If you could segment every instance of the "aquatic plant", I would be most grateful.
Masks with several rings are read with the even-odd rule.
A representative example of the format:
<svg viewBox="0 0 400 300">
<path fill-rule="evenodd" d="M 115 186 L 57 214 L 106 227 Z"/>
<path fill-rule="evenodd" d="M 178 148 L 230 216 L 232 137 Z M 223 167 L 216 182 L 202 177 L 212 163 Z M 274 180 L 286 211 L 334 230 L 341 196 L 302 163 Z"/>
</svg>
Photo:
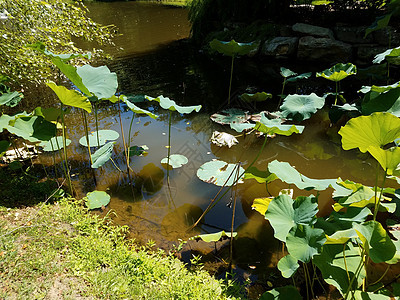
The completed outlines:
<svg viewBox="0 0 400 300">
<path fill-rule="evenodd" d="M 91 209 L 102 208 L 109 204 L 110 200 L 110 197 L 106 192 L 102 191 L 94 191 L 86 194 L 86 197 L 84 197 L 84 201 L 85 201 L 88 208 Z"/>
</svg>

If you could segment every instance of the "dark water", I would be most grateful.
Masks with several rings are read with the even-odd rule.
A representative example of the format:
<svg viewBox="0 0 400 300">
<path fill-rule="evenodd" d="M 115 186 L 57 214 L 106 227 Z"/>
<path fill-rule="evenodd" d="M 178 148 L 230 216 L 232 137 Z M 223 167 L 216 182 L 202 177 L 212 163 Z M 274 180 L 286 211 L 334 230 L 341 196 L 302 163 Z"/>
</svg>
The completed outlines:
<svg viewBox="0 0 400 300">
<path fill-rule="evenodd" d="M 171 153 L 179 153 L 188 157 L 189 163 L 181 168 L 170 171 L 170 190 L 166 184 L 166 171 L 159 161 L 167 156 L 168 132 L 168 113 L 155 105 L 137 104 L 160 115 L 156 121 L 146 116 L 135 116 L 124 107 L 102 105 L 99 110 L 99 128 L 121 131 L 119 120 L 120 111 L 125 138 L 133 145 L 148 145 L 148 156 L 131 158 L 130 164 L 134 172 L 131 186 L 127 175 L 119 173 L 110 161 L 102 168 L 95 171 L 97 181 L 95 185 L 85 149 L 76 142 L 84 135 L 81 114 L 70 114 L 67 119 L 69 137 L 73 142 L 68 150 L 74 175 L 74 185 L 81 196 L 94 189 L 106 191 L 112 196 L 109 208 L 116 212 L 115 221 L 130 227 L 132 237 L 144 243 L 153 239 L 158 246 L 169 249 L 180 239 L 186 240 L 195 234 L 225 230 L 230 231 L 233 209 L 228 205 L 235 196 L 228 192 L 193 232 L 186 231 L 201 214 L 218 191 L 218 187 L 198 180 L 196 170 L 204 163 L 213 159 L 218 159 L 233 163 L 241 161 L 244 168 L 255 158 L 264 140 L 255 136 L 239 137 L 239 144 L 230 149 L 217 147 L 209 142 L 213 130 L 224 131 L 234 134 L 230 129 L 211 121 L 209 115 L 227 106 L 226 100 L 228 84 L 228 60 L 213 60 L 193 49 L 186 41 L 177 41 L 188 36 L 189 30 L 186 10 L 127 2 L 88 4 L 94 19 L 105 24 L 115 24 L 123 35 L 116 40 L 116 48 L 123 47 L 124 51 L 115 51 L 116 59 L 109 64 L 110 69 L 118 73 L 120 91 L 126 94 L 145 94 L 155 97 L 162 94 L 184 105 L 203 104 L 202 112 L 183 116 L 173 112 L 171 139 Z M 337 129 L 331 126 L 326 112 L 322 111 L 303 124 L 306 128 L 303 134 L 270 139 L 255 166 L 266 171 L 268 163 L 273 160 L 287 161 L 303 174 L 312 178 L 337 178 L 348 179 L 372 185 L 374 181 L 375 161 L 354 151 L 342 151 Z M 265 185 L 249 180 L 238 186 L 234 230 L 239 233 L 234 246 L 234 261 L 245 275 L 265 273 L 267 268 L 275 266 L 280 257 L 281 246 L 273 237 L 272 229 L 259 213 L 251 210 L 253 199 L 268 196 Z M 277 94 L 280 89 L 278 67 L 266 64 L 260 66 L 257 61 L 239 58 L 234 80 L 234 95 L 251 86 L 265 86 L 266 90 Z M 191 248 L 206 254 L 214 251 L 214 246 L 192 241 L 185 249 L 184 258 L 189 258 Z M 122 170 L 126 170 L 121 136 L 116 143 L 113 159 Z M 328 212 L 331 206 L 330 197 L 332 191 L 321 192 L 319 205 L 322 214 Z M 277 181 L 269 185 L 269 192 L 276 196 L 282 188 L 288 188 L 287 184 Z M 252 110 L 263 110 L 277 105 L 274 103 L 248 107 Z M 91 132 L 95 130 L 94 114 L 89 119 Z M 305 195 L 312 193 L 296 190 L 294 196 Z M 133 117 L 133 124 L 130 138 L 128 132 Z M 46 155 L 50 164 L 52 160 L 51 155 Z M 232 106 L 243 105 L 233 101 Z M 254 69 L 261 71 L 255 75 Z"/>
</svg>

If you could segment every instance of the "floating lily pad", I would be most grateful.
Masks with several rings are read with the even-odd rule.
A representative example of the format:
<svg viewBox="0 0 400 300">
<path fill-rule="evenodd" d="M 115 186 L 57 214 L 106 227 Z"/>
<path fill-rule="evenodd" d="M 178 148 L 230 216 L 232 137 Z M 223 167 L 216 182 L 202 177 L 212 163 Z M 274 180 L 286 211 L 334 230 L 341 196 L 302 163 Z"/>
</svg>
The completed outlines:
<svg viewBox="0 0 400 300">
<path fill-rule="evenodd" d="M 123 102 L 127 104 L 128 108 L 135 113 L 141 114 L 145 114 L 149 116 L 154 119 L 158 118 L 158 116 L 154 114 L 149 111 L 142 109 L 135 105 L 133 102 L 129 101 L 127 97 L 123 95 L 120 98 Z"/>
<path fill-rule="evenodd" d="M 182 106 L 178 105 L 172 100 L 168 98 L 161 95 L 160 97 L 155 98 L 148 96 L 144 97 L 150 101 L 156 101 L 160 103 L 160 105 L 163 109 L 167 109 L 172 111 L 176 111 L 182 114 L 188 114 L 194 111 L 199 112 L 202 106 L 201 105 L 191 106 Z"/>
<path fill-rule="evenodd" d="M 316 72 L 316 77 L 322 77 L 332 81 L 336 82 L 340 81 L 349 76 L 357 73 L 357 69 L 356 66 L 351 63 L 343 64 L 344 63 L 339 63 L 334 66 L 321 72 Z"/>
<path fill-rule="evenodd" d="M 243 101 L 250 102 L 261 102 L 266 100 L 272 98 L 272 94 L 264 92 L 258 92 L 254 94 L 243 93 L 240 97 Z"/>
<path fill-rule="evenodd" d="M 147 151 L 145 151 L 150 149 L 145 145 L 141 145 L 143 146 L 133 146 L 129 148 L 129 156 L 143 156 L 147 155 Z"/>
<path fill-rule="evenodd" d="M 87 199 L 86 204 L 89 209 L 93 209 L 100 208 L 107 205 L 110 201 L 110 195 L 103 191 L 95 191 L 87 193 L 86 198 Z"/>
<path fill-rule="evenodd" d="M 169 160 L 168 162 L 168 157 L 162 159 L 161 162 L 163 164 L 168 164 L 173 168 L 178 168 L 188 163 L 188 159 L 183 155 L 179 154 L 173 154 L 169 156 Z"/>
<path fill-rule="evenodd" d="M 244 130 L 248 130 L 253 128 L 257 125 L 253 123 L 230 123 L 230 128 L 238 132 L 239 133 L 243 132 Z"/>
<path fill-rule="evenodd" d="M 289 136 L 294 133 L 302 134 L 304 127 L 305 126 L 299 125 L 282 124 L 283 120 L 279 118 L 275 119 L 271 119 L 267 118 L 265 114 L 263 113 L 262 112 L 260 121 L 255 125 L 256 130 L 264 133 L 268 135 L 278 134 L 282 135 Z"/>
<path fill-rule="evenodd" d="M 231 234 L 231 232 L 220 231 L 220 232 L 208 234 L 203 234 L 199 235 L 189 238 L 189 240 L 200 240 L 200 239 L 206 242 L 216 242 L 222 239 L 228 239 L 232 237 L 236 237 L 237 236 L 237 232 L 233 232 L 233 234 Z"/>
<path fill-rule="evenodd" d="M 98 168 L 102 166 L 111 158 L 112 154 L 112 152 L 115 142 L 109 142 L 100 148 L 93 154 L 92 155 L 92 159 L 93 163 L 91 167 L 94 168 Z"/>
<path fill-rule="evenodd" d="M 309 95 L 299 95 L 295 94 L 293 95 L 289 95 L 285 98 L 283 103 L 280 108 L 282 112 L 282 116 L 285 118 L 291 118 L 297 121 L 302 121 L 310 118 L 312 114 L 313 114 L 323 107 L 325 103 L 325 99 L 316 95 L 314 92 Z"/>
<path fill-rule="evenodd" d="M 92 132 L 88 135 L 90 147 L 99 146 L 100 146 L 104 145 L 107 141 L 111 141 L 115 140 L 119 138 L 119 133 L 113 130 L 99 130 L 97 135 L 97 131 Z M 83 146 L 87 147 L 87 141 L 86 136 L 84 136 L 80 138 L 79 143 Z M 99 138 L 99 142 L 98 144 L 98 140 Z"/>
<path fill-rule="evenodd" d="M 244 169 L 241 167 L 237 168 L 238 166 L 237 164 L 233 164 L 227 163 L 223 161 L 217 160 L 209 161 L 204 164 L 197 170 L 197 174 L 198 178 L 205 182 L 214 184 L 218 186 L 231 186 L 236 184 L 236 180 L 238 175 L 239 176 L 244 173 Z M 238 183 L 243 183 L 243 176 L 237 182 Z"/>
<path fill-rule="evenodd" d="M 255 179 L 257 182 L 262 183 L 268 183 L 273 181 L 278 178 L 275 174 L 271 173 L 268 171 L 262 171 L 253 166 L 247 169 L 245 174 L 244 175 L 244 179 Z"/>
<path fill-rule="evenodd" d="M 243 111 L 239 109 L 238 109 L 233 108 L 224 110 L 220 113 L 216 113 L 210 116 L 211 120 L 222 125 L 236 123 L 243 123 L 250 119 L 250 115 L 246 112 Z"/>
<path fill-rule="evenodd" d="M 234 40 L 227 42 L 215 39 L 210 42 L 210 47 L 220 53 L 229 56 L 241 55 L 245 55 L 257 49 L 258 45 L 258 44 L 254 42 L 248 43 L 239 43 Z"/>
<path fill-rule="evenodd" d="M 40 147 L 43 147 L 43 151 L 47 152 L 56 151 L 61 149 L 64 148 L 63 138 L 62 136 L 52 137 L 49 141 L 44 141 L 39 144 Z M 66 146 L 70 145 L 71 144 L 71 140 L 67 139 L 66 140 Z"/>
</svg>

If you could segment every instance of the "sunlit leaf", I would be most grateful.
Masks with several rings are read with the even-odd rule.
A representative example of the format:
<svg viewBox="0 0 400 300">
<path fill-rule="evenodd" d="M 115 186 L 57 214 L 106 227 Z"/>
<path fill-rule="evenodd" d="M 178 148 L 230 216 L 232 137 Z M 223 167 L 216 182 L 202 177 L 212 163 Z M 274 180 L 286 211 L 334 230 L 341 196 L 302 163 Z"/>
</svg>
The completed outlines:
<svg viewBox="0 0 400 300">
<path fill-rule="evenodd" d="M 161 95 L 156 98 L 151 97 L 149 96 L 145 96 L 146 99 L 150 101 L 155 101 L 159 102 L 161 107 L 168 110 L 172 111 L 176 111 L 179 113 L 184 114 L 188 114 L 194 111 L 199 112 L 202 106 L 201 105 L 191 106 L 181 106 L 177 105 L 174 101 L 168 98 Z"/>
<path fill-rule="evenodd" d="M 100 208 L 107 205 L 110 201 L 110 197 L 106 192 L 102 191 L 95 191 L 87 193 L 86 198 L 86 204 L 89 209 L 93 209 Z"/>
<path fill-rule="evenodd" d="M 258 212 L 263 216 L 265 216 L 265 214 L 271 201 L 275 198 L 272 197 L 268 197 L 264 198 L 258 198 L 254 199 L 253 204 L 251 207 Z"/>
<path fill-rule="evenodd" d="M 297 259 L 290 255 L 286 255 L 280 259 L 277 265 L 278 268 L 281 272 L 283 277 L 288 278 L 289 278 L 296 272 L 300 265 L 298 263 L 298 259 Z"/>
<path fill-rule="evenodd" d="M 206 242 L 216 242 L 222 239 L 227 238 L 235 237 L 237 236 L 237 232 L 233 232 L 232 236 L 230 232 L 221 231 L 219 232 L 208 234 L 203 234 L 199 235 L 189 238 L 189 240 L 200 240 L 200 239 Z"/>
<path fill-rule="evenodd" d="M 188 159 L 184 155 L 178 154 L 171 154 L 168 161 L 168 157 L 162 159 L 161 162 L 163 164 L 168 164 L 173 168 L 178 168 L 188 163 Z"/>
<path fill-rule="evenodd" d="M 197 174 L 198 178 L 205 182 L 214 184 L 218 186 L 231 186 L 237 183 L 243 183 L 243 177 L 237 178 L 244 173 L 244 169 L 240 166 L 238 170 L 238 164 L 231 164 L 223 161 L 217 160 L 213 160 L 215 161 L 210 161 L 205 163 L 197 169 Z"/>
<path fill-rule="evenodd" d="M 97 132 L 98 131 L 91 132 L 88 136 L 90 147 L 98 146 L 102 146 L 103 145 L 108 141 L 113 141 L 119 138 L 119 133 L 113 130 L 100 130 Z M 87 140 L 86 136 L 84 136 L 80 138 L 79 143 L 83 146 L 87 147 Z"/>
<path fill-rule="evenodd" d="M 247 54 L 256 49 L 257 49 L 258 45 L 258 44 L 254 42 L 250 43 L 239 43 L 234 40 L 227 42 L 214 39 L 209 43 L 211 48 L 211 49 L 215 50 L 220 53 L 228 56 L 243 55 Z"/>
<path fill-rule="evenodd" d="M 41 142 L 38 146 L 43 147 L 43 151 L 47 152 L 56 151 L 61 149 L 64 148 L 64 141 L 62 136 L 58 136 L 56 137 L 52 137 L 49 141 L 45 141 Z M 66 139 L 66 146 L 70 145 L 71 141 L 72 140 Z"/>
<path fill-rule="evenodd" d="M 281 135 L 289 136 L 294 133 L 296 133 L 300 134 L 304 131 L 304 126 L 300 125 L 284 124 L 282 124 L 283 120 L 279 118 L 275 119 L 270 119 L 263 113 L 262 112 L 260 121 L 256 123 L 255 127 L 257 131 L 259 131 L 268 135 L 278 134 Z"/>
<path fill-rule="evenodd" d="M 23 94 L 16 91 L 14 92 L 3 93 L 0 97 L 0 105 L 5 105 L 10 107 L 14 107 L 21 101 L 24 96 Z"/>
<path fill-rule="evenodd" d="M 104 145 L 92 154 L 92 158 L 93 164 L 90 166 L 93 168 L 98 168 L 102 166 L 111 158 L 112 154 L 112 152 L 115 142 L 110 142 Z"/>
<path fill-rule="evenodd" d="M 246 172 L 244 175 L 244 179 L 255 179 L 257 182 L 262 183 L 268 183 L 273 181 L 277 179 L 278 177 L 274 174 L 268 171 L 262 171 L 253 166 L 246 170 Z"/>
<path fill-rule="evenodd" d="M 334 66 L 321 72 L 316 72 L 316 77 L 322 77 L 332 81 L 338 82 L 351 75 L 357 74 L 357 70 L 356 66 L 351 63 L 343 64 L 344 63 L 339 63 Z"/>
<path fill-rule="evenodd" d="M 289 77 L 297 75 L 298 74 L 294 72 L 289 69 L 282 67 L 280 67 L 280 74 L 284 77 L 286 78 Z"/>
<path fill-rule="evenodd" d="M 75 68 L 77 73 L 82 79 L 82 82 L 92 95 L 96 96 L 99 99 L 106 99 L 112 97 L 116 93 L 118 86 L 118 82 L 116 73 L 110 71 L 107 66 L 93 67 L 89 65 L 83 65 L 85 66 Z"/>
<path fill-rule="evenodd" d="M 313 93 L 309 95 L 299 95 L 295 94 L 293 95 L 289 95 L 285 98 L 283 103 L 280 108 L 282 112 L 282 116 L 286 118 L 290 118 L 298 121 L 302 121 L 310 118 L 312 114 L 313 114 L 323 107 L 325 103 L 325 99 L 316 95 L 317 94 Z"/>
<path fill-rule="evenodd" d="M 140 108 L 130 101 L 128 99 L 126 96 L 123 95 L 119 97 L 123 102 L 127 104 L 128 108 L 135 113 L 141 114 L 145 114 L 149 116 L 154 119 L 158 118 L 158 116 L 152 113 L 151 112 Z"/>
<path fill-rule="evenodd" d="M 388 58 L 398 58 L 400 55 L 400 47 L 395 48 L 389 49 L 382 53 L 378 54 L 374 57 L 373 63 L 378 64 L 376 63 L 380 63 L 384 60 Z"/>
<path fill-rule="evenodd" d="M 211 115 L 211 120 L 222 125 L 236 123 L 243 123 L 250 119 L 250 115 L 248 113 L 236 108 L 232 108 L 224 110 L 222 112 Z"/>
<path fill-rule="evenodd" d="M 348 239 L 356 238 L 357 236 L 357 234 L 355 230 L 351 228 L 352 229 L 341 230 L 337 231 L 333 234 L 329 236 L 326 236 L 326 240 L 325 244 L 344 244 L 348 242 L 350 240 Z"/>
<path fill-rule="evenodd" d="M 6 129 L 11 133 L 23 138 L 33 143 L 37 142 L 50 140 L 51 138 L 55 136 L 56 132 L 56 126 L 52 123 L 49 122 L 38 116 L 34 116 L 30 117 L 23 117 L 17 118 L 12 126 L 9 125 Z"/>
<path fill-rule="evenodd" d="M 84 109 L 85 110 L 89 113 L 91 113 L 92 109 L 91 103 L 90 102 L 87 97 L 82 95 L 82 94 L 77 91 L 73 90 L 70 90 L 63 86 L 58 86 L 53 82 L 48 82 L 47 84 L 57 95 L 60 101 L 65 105 Z"/>
</svg>

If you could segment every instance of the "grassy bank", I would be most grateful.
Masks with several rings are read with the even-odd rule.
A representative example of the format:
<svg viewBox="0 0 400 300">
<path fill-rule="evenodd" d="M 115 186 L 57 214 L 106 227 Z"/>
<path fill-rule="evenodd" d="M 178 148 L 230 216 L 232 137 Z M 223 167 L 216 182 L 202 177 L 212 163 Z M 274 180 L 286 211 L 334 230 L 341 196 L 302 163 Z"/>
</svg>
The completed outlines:
<svg viewBox="0 0 400 300">
<path fill-rule="evenodd" d="M 182 7 L 186 7 L 191 0 L 140 0 L 136 2 L 159 3 L 160 3 L 164 5 L 171 6 Z"/>
<path fill-rule="evenodd" d="M 182 262 L 160 250 L 154 250 L 144 247 L 140 247 L 125 239 L 126 228 L 111 226 L 106 219 L 101 219 L 90 213 L 75 201 L 64 199 L 54 204 L 44 204 L 23 208 L 12 208 L 0 207 L 0 299 L 78 299 L 82 298 L 95 299 L 237 299 L 239 289 L 231 283 L 228 285 L 211 277 L 208 273 L 200 270 L 188 270 Z M 228 296 L 236 292 L 236 296 Z"/>
</svg>

